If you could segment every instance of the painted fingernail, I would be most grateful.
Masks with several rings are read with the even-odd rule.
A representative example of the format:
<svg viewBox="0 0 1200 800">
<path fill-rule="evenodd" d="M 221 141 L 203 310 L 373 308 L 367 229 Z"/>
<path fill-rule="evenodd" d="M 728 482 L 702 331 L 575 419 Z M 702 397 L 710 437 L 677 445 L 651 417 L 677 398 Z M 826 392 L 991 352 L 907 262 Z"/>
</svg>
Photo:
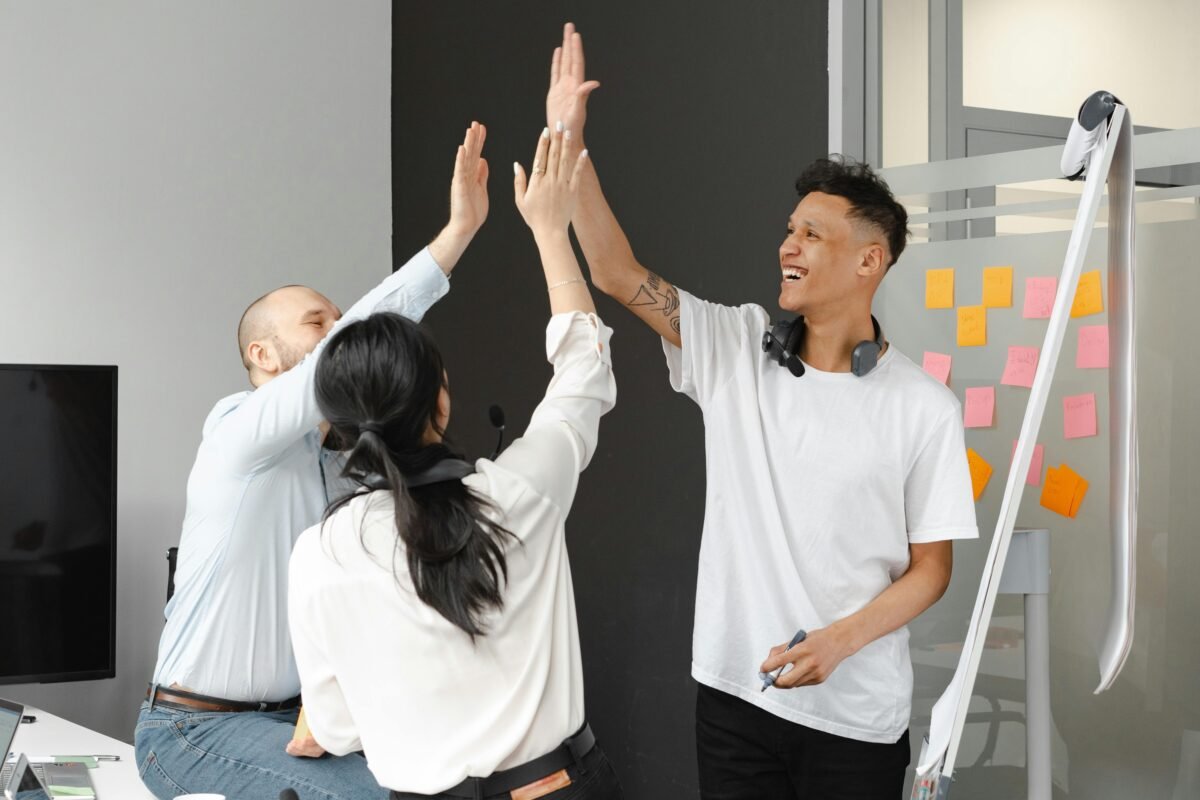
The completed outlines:
<svg viewBox="0 0 1200 800">
<path fill-rule="evenodd" d="M 563 129 L 563 124 L 561 120 L 556 123 L 556 132 L 562 133 Z"/>
<path fill-rule="evenodd" d="M 581 151 L 580 158 L 583 159 L 587 159 L 589 150 L 585 149 Z"/>
<path fill-rule="evenodd" d="M 519 163 L 517 162 L 513 162 L 513 167 L 514 175 L 520 174 L 519 173 Z"/>
<path fill-rule="evenodd" d="M 570 140 L 572 135 L 570 130 L 566 130 L 564 133 L 564 137 L 566 140 Z"/>
<path fill-rule="evenodd" d="M 549 136 L 549 129 L 547 126 L 545 129 L 544 127 L 542 134 L 542 138 L 548 138 Z"/>
</svg>

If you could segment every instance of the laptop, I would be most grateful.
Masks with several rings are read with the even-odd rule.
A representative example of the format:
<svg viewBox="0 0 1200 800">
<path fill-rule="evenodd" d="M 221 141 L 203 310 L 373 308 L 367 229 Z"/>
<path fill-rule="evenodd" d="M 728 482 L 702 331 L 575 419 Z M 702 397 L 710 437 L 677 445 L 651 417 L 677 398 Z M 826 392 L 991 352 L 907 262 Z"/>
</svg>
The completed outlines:
<svg viewBox="0 0 1200 800">
<path fill-rule="evenodd" d="M 14 761 L 7 761 L 11 745 L 19 727 L 24 709 L 23 705 L 0 699 L 0 751 L 6 760 L 0 773 L 0 787 L 4 792 L 5 800 L 11 800 L 18 796 L 23 800 L 27 798 L 49 798 L 71 797 L 80 800 L 94 800 L 96 794 L 85 764 L 66 762 L 32 763 L 22 754 Z M 23 785 L 35 780 L 43 793 L 39 795 Z"/>
</svg>

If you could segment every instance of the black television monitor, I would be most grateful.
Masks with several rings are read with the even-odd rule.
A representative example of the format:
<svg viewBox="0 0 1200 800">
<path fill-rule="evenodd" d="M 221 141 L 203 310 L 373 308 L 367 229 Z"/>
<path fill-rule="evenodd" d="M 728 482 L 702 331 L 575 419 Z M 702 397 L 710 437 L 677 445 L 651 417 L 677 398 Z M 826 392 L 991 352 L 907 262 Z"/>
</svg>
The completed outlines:
<svg viewBox="0 0 1200 800">
<path fill-rule="evenodd" d="M 0 482 L 0 638 L 0 683 L 48 682 L 107 678 L 115 676 L 117 392 L 116 366 L 57 366 L 0 364 L 0 429 L 4 443 L 4 475 Z"/>
</svg>

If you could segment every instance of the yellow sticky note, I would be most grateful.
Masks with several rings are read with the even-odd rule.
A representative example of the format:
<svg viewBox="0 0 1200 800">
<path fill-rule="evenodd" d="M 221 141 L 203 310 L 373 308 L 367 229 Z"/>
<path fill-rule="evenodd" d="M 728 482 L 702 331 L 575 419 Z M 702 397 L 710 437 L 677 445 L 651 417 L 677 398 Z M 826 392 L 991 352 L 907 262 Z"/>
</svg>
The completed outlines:
<svg viewBox="0 0 1200 800">
<path fill-rule="evenodd" d="M 982 306 L 960 306 L 957 310 L 958 314 L 957 343 L 959 347 L 972 346 L 983 346 L 987 344 L 986 329 L 986 308 Z"/>
<path fill-rule="evenodd" d="M 986 267 L 983 271 L 983 305 L 990 308 L 1001 307 L 1012 307 L 1012 301 L 1013 268 L 1008 266 L 1000 267 Z"/>
<path fill-rule="evenodd" d="M 298 719 L 293 736 L 293 740 L 301 741 L 307 739 L 310 735 L 310 730 L 306 718 L 305 710 L 302 707 L 299 714 Z"/>
<path fill-rule="evenodd" d="M 1099 270 L 1094 270 L 1081 275 L 1072 304 L 1071 317 L 1080 317 L 1100 313 L 1104 310 L 1101 285 L 1101 274 Z"/>
<path fill-rule="evenodd" d="M 993 471 L 989 463 L 972 449 L 968 447 L 967 452 L 968 463 L 974 498 L 977 502 L 984 491 Z"/>
<path fill-rule="evenodd" d="M 954 307 L 954 268 L 932 269 L 926 271 L 926 307 L 933 309 L 937 308 L 948 309 Z"/>
</svg>

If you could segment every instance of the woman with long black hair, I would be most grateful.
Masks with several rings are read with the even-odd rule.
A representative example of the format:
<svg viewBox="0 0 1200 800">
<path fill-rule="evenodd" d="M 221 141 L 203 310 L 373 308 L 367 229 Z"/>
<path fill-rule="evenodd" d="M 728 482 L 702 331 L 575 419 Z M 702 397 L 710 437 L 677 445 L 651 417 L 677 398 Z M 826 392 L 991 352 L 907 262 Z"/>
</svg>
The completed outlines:
<svg viewBox="0 0 1200 800">
<path fill-rule="evenodd" d="M 350 444 L 345 473 L 363 488 L 330 508 L 323 523 L 304 532 L 294 548 L 290 571 L 289 615 L 307 719 L 316 742 L 332 754 L 363 750 L 374 776 L 398 798 L 620 798 L 619 783 L 585 720 L 578 630 L 563 528 L 579 478 L 596 448 L 599 420 L 616 402 L 606 327 L 599 319 L 569 242 L 568 229 L 586 150 L 574 157 L 569 133 L 545 131 L 539 140 L 531 176 L 514 164 L 516 204 L 535 237 L 543 263 L 552 314 L 546 333 L 546 350 L 555 374 L 524 435 L 493 461 L 461 462 L 442 439 L 451 409 L 446 371 L 432 337 L 422 327 L 394 314 L 379 314 L 347 326 L 328 343 L 317 368 L 316 397 L 334 433 Z"/>
</svg>

